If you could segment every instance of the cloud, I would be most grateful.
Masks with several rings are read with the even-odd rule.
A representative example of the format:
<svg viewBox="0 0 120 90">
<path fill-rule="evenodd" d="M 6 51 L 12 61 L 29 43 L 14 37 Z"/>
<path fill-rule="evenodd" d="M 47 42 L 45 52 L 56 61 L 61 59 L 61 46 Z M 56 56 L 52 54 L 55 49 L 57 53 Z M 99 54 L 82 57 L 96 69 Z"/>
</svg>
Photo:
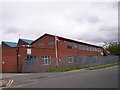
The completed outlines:
<svg viewBox="0 0 120 90">
<path fill-rule="evenodd" d="M 88 21 L 91 23 L 95 23 L 100 22 L 100 21 L 99 17 L 95 16 L 90 16 L 87 18 L 87 22 Z"/>
<path fill-rule="evenodd" d="M 94 2 L 89 3 L 83 2 L 52 2 L 30 3 L 26 2 L 22 3 L 23 2 L 15 3 L 10 2 L 12 3 L 7 2 L 9 3 L 3 3 L 2 8 L 3 14 L 3 23 L 2 21 L 3 26 L 2 30 L 4 30 L 5 37 L 4 35 L 3 40 L 8 40 L 12 41 L 13 40 L 17 41 L 18 40 L 13 38 L 18 37 L 18 33 L 20 33 L 22 38 L 26 38 L 35 39 L 47 32 L 50 33 L 62 36 L 70 37 L 72 38 L 84 40 L 90 42 L 95 42 L 99 43 L 105 41 L 113 41 L 117 39 L 117 35 L 118 20 L 117 15 L 118 17 L 117 5 L 116 7 L 117 3 L 109 2 L 96 3 Z M 15 36 L 14 37 L 11 35 L 15 35 Z"/>
<path fill-rule="evenodd" d="M 19 33 L 19 31 L 20 29 L 16 27 L 11 27 L 9 28 L 2 33 L 9 34 L 13 34 L 11 33 L 15 34 Z"/>
</svg>

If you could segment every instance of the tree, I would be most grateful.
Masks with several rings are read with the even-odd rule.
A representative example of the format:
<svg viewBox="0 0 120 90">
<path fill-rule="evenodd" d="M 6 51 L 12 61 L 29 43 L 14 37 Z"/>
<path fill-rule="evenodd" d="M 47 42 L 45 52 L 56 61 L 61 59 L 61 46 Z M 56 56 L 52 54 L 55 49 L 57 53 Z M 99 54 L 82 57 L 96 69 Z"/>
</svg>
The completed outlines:
<svg viewBox="0 0 120 90">
<path fill-rule="evenodd" d="M 120 56 L 120 42 L 112 42 L 110 43 L 105 43 L 104 46 L 105 50 L 104 51 L 107 56 L 110 52 L 110 54 Z"/>
</svg>

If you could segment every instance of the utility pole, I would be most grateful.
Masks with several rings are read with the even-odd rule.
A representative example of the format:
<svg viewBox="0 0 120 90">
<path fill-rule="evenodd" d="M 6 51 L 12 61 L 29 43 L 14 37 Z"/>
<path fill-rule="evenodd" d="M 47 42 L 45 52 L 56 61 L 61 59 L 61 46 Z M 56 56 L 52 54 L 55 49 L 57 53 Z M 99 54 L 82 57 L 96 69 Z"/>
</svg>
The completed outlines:
<svg viewBox="0 0 120 90">
<path fill-rule="evenodd" d="M 57 46 L 57 43 L 58 39 L 56 35 L 55 36 L 55 48 L 56 60 L 56 67 L 58 67 L 58 53 L 57 48 L 58 50 Z"/>
</svg>

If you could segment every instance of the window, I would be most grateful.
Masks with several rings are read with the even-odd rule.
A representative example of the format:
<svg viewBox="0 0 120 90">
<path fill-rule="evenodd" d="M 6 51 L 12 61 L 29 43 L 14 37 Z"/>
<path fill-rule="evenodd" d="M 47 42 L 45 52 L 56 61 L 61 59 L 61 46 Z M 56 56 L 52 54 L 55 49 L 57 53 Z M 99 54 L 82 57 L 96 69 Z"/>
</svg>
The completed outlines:
<svg viewBox="0 0 120 90">
<path fill-rule="evenodd" d="M 79 50 L 83 50 L 82 45 L 79 45 Z"/>
<path fill-rule="evenodd" d="M 98 52 L 101 52 L 101 50 L 102 49 L 98 48 Z"/>
<path fill-rule="evenodd" d="M 44 46 L 46 44 L 44 42 L 40 42 L 39 45 L 40 46 Z"/>
<path fill-rule="evenodd" d="M 82 49 L 85 50 L 86 50 L 86 46 L 84 45 L 82 45 Z"/>
<path fill-rule="evenodd" d="M 91 47 L 91 51 L 93 51 L 93 48 L 95 47 Z"/>
<path fill-rule="evenodd" d="M 54 41 L 50 41 L 49 43 L 48 41 L 48 45 L 55 45 L 55 42 Z"/>
<path fill-rule="evenodd" d="M 68 56 L 68 63 L 72 63 L 73 61 L 73 60 L 72 56 Z"/>
<path fill-rule="evenodd" d="M 36 58 L 36 56 L 28 56 L 27 55 L 26 60 L 35 60 Z"/>
<path fill-rule="evenodd" d="M 93 51 L 95 51 L 95 47 L 94 46 Z"/>
<path fill-rule="evenodd" d="M 89 46 L 86 46 L 86 50 L 89 50 Z"/>
<path fill-rule="evenodd" d="M 82 50 L 85 50 L 85 46 L 83 44 L 82 46 Z"/>
<path fill-rule="evenodd" d="M 75 49 L 78 49 L 78 47 L 76 43 L 74 43 L 73 46 Z"/>
<path fill-rule="evenodd" d="M 88 46 L 88 51 L 90 51 L 90 46 Z"/>
<path fill-rule="evenodd" d="M 68 48 L 71 49 L 72 49 L 72 43 L 70 42 L 68 42 Z"/>
<path fill-rule="evenodd" d="M 92 51 L 92 47 L 90 45 L 90 51 Z"/>
<path fill-rule="evenodd" d="M 84 46 L 84 50 L 87 50 L 87 46 Z"/>
<path fill-rule="evenodd" d="M 45 65 L 49 65 L 50 64 L 50 60 L 51 60 L 50 56 L 42 56 L 42 63 Z"/>
<path fill-rule="evenodd" d="M 79 57 L 77 56 L 74 57 L 74 62 L 78 62 L 79 61 Z"/>
<path fill-rule="evenodd" d="M 95 48 L 95 51 L 97 51 L 97 48 Z"/>
<path fill-rule="evenodd" d="M 29 48 L 27 48 L 27 55 L 31 55 L 31 49 Z"/>
</svg>

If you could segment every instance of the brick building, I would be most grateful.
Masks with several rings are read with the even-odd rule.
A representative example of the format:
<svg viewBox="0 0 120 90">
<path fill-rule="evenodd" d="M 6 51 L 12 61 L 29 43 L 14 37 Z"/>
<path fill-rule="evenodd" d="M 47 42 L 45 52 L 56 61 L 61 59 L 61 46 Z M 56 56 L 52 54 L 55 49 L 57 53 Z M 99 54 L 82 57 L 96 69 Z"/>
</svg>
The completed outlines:
<svg viewBox="0 0 120 90">
<path fill-rule="evenodd" d="M 23 72 L 23 61 L 29 60 L 36 59 L 41 61 L 40 66 L 51 66 L 52 68 L 58 66 L 58 67 L 62 66 L 66 66 L 68 64 L 75 65 L 74 60 L 78 60 L 76 59 L 80 56 L 101 56 L 103 51 L 103 48 L 99 46 L 93 45 L 86 43 L 85 43 L 70 39 L 58 36 L 56 36 L 49 34 L 45 34 L 43 35 L 37 39 L 33 41 L 34 40 L 20 39 L 19 38 L 18 43 L 8 42 L 2 42 L 2 68 L 3 72 L 15 72 L 20 71 L 18 72 Z M 63 62 L 66 61 L 67 61 L 67 63 Z"/>
</svg>

